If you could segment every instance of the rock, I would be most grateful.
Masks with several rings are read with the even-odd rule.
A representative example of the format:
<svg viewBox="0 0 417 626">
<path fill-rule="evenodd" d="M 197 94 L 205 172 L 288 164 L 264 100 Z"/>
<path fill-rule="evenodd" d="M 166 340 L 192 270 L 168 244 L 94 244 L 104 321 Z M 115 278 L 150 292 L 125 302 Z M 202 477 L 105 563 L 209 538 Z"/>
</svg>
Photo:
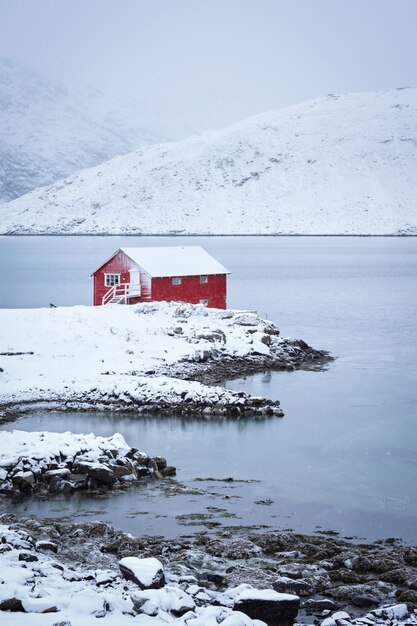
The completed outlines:
<svg viewBox="0 0 417 626">
<path fill-rule="evenodd" d="M 87 474 L 83 474 L 71 473 L 68 477 L 69 480 L 73 486 L 74 489 L 79 490 L 86 489 L 88 485 L 88 476 Z"/>
<path fill-rule="evenodd" d="M 409 613 L 408 608 L 406 604 L 402 603 L 402 604 L 391 605 L 373 610 L 370 614 L 378 618 L 389 620 L 402 620 L 408 617 Z"/>
<path fill-rule="evenodd" d="M 417 590 L 407 589 L 405 590 L 401 590 L 399 591 L 397 596 L 397 600 L 402 603 L 405 603 L 410 606 L 417 607 Z"/>
<path fill-rule="evenodd" d="M 359 607 L 367 607 L 374 606 L 379 604 L 380 600 L 379 598 L 371 594 L 357 594 L 352 596 L 351 601 L 352 604 Z"/>
<path fill-rule="evenodd" d="M 42 550 L 40 551 L 47 550 L 56 553 L 58 552 L 58 545 L 50 541 L 46 540 L 43 540 L 36 542 L 35 546 L 37 550 Z"/>
<path fill-rule="evenodd" d="M 306 600 L 303 604 L 303 608 L 308 611 L 315 612 L 320 612 L 324 610 L 335 610 L 339 607 L 331 600 L 327 599 L 316 599 L 312 598 Z"/>
<path fill-rule="evenodd" d="M 135 582 L 142 590 L 149 589 L 159 589 L 165 585 L 165 577 L 163 567 L 160 561 L 153 557 L 146 558 L 126 557 L 119 561 L 119 565 L 122 575 L 128 580 Z"/>
<path fill-rule="evenodd" d="M 0 600 L 0 611 L 21 612 L 25 612 L 22 604 L 21 600 L 17 598 L 12 597 L 2 600 Z"/>
<path fill-rule="evenodd" d="M 31 493 L 35 482 L 35 474 L 31 471 L 24 471 L 20 472 L 17 472 L 12 478 L 13 487 L 17 487 L 21 493 Z"/>
<path fill-rule="evenodd" d="M 311 595 L 316 591 L 315 587 L 310 583 L 302 579 L 292 579 L 288 577 L 283 576 L 276 579 L 273 584 L 273 589 L 279 592 L 290 593 L 301 596 Z"/>
<path fill-rule="evenodd" d="M 20 552 L 19 555 L 18 559 L 19 561 L 30 562 L 34 562 L 38 561 L 38 557 L 35 555 L 29 552 Z"/>
<path fill-rule="evenodd" d="M 162 470 L 166 468 L 167 466 L 167 462 L 165 458 L 160 456 L 158 456 L 151 459 L 156 463 L 158 471 L 159 470 Z"/>
<path fill-rule="evenodd" d="M 196 605 L 192 597 L 180 589 L 175 587 L 166 586 L 162 589 L 152 589 L 133 594 L 131 596 L 135 611 L 138 613 L 144 613 L 150 616 L 156 616 L 161 609 L 177 617 L 179 617 L 190 611 L 194 611 Z"/>
<path fill-rule="evenodd" d="M 105 613 L 105 599 L 104 595 L 97 592 L 90 588 L 86 588 L 74 594 L 71 598 L 68 608 L 69 610 L 79 614 L 91 614 L 98 618 L 100 617 L 104 617 Z M 80 619 L 80 624 L 83 624 Z"/>
<path fill-rule="evenodd" d="M 51 625 L 53 626 L 72 626 L 71 622 L 67 620 L 63 620 L 65 621 L 55 622 Z"/>
<path fill-rule="evenodd" d="M 111 488 L 116 483 L 116 477 L 110 468 L 100 463 L 93 463 L 82 461 L 78 461 L 74 463 L 73 470 L 74 473 L 86 474 L 91 479 L 95 481 L 99 486 L 103 485 Z"/>
<path fill-rule="evenodd" d="M 131 471 L 128 467 L 121 465 L 112 465 L 111 468 L 114 474 L 118 479 L 122 479 L 127 476 L 133 476 L 132 472 Z"/>
<path fill-rule="evenodd" d="M 49 493 L 66 493 L 66 494 L 74 492 L 74 484 L 68 480 L 63 479 L 59 476 L 54 476 L 50 481 L 48 488 Z"/>
<path fill-rule="evenodd" d="M 176 474 L 176 468 L 172 466 L 168 466 L 161 470 L 161 472 L 163 477 L 168 477 L 177 475 Z"/>
<path fill-rule="evenodd" d="M 233 609 L 244 613 L 253 619 L 258 619 L 266 622 L 270 626 L 276 626 L 280 625 L 284 622 L 291 622 L 296 618 L 300 604 L 300 597 L 288 594 L 282 594 L 270 589 L 263 590 L 251 589 L 245 589 L 236 597 Z"/>
<path fill-rule="evenodd" d="M 54 613 L 58 611 L 56 604 L 56 602 L 53 597 L 46 596 L 35 598 L 29 597 L 22 599 L 22 604 L 23 608 L 26 613 Z"/>
</svg>

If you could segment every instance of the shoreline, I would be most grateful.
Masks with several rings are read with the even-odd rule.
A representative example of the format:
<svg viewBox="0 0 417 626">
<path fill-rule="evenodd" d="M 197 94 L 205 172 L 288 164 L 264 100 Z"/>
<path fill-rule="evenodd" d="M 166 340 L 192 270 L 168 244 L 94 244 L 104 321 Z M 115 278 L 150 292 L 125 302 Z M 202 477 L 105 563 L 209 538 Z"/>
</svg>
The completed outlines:
<svg viewBox="0 0 417 626">
<path fill-rule="evenodd" d="M 0 423 L 32 410 L 99 410 L 208 416 L 284 416 L 279 401 L 253 397 L 244 392 L 235 392 L 213 384 L 271 369 L 292 370 L 303 368 L 321 369 L 335 359 L 327 351 L 314 349 L 302 340 L 282 338 L 276 325 L 254 313 L 206 308 L 202 305 L 171 303 L 147 303 L 133 306 L 83 307 L 0 311 L 3 322 L 13 339 L 1 356 Z M 38 334 L 34 336 L 32 330 L 34 322 L 38 327 Z"/>
<path fill-rule="evenodd" d="M 399 623 L 416 624 L 417 617 L 417 548 L 390 540 L 356 544 L 324 532 L 319 537 L 287 532 L 264 531 L 251 528 L 224 528 L 182 536 L 174 540 L 150 536 L 136 537 L 129 533 L 120 532 L 103 522 L 74 523 L 48 519 L 30 519 L 12 514 L 0 515 L 0 524 L 6 525 L 10 531 L 25 533 L 25 560 L 40 559 L 42 554 L 53 558 L 62 571 L 71 571 L 73 580 L 85 579 L 87 573 L 96 592 L 102 590 L 93 571 L 106 572 L 107 590 L 118 591 L 121 585 L 117 578 L 119 560 L 127 557 L 156 558 L 161 561 L 169 584 L 183 591 L 191 590 L 190 584 L 196 586 L 196 593 L 202 593 L 200 607 L 207 607 L 224 603 L 228 596 L 227 590 L 243 586 L 295 595 L 300 598 L 300 608 L 296 621 L 300 624 L 316 623 L 331 626 L 325 620 L 331 618 L 337 626 L 385 624 Z M 345 614 L 340 625 L 337 616 L 342 610 Z"/>
</svg>

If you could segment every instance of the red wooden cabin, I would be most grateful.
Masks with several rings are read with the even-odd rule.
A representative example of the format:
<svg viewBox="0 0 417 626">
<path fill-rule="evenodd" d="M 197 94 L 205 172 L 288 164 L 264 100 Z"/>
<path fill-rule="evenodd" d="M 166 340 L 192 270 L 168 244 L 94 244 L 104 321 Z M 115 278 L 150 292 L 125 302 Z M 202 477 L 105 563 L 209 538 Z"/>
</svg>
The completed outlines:
<svg viewBox="0 0 417 626">
<path fill-rule="evenodd" d="M 198 246 L 174 247 L 120 248 L 93 273 L 94 281 L 94 291 L 93 302 L 94 306 L 115 303 L 130 304 L 153 301 L 178 301 L 196 304 L 201 303 L 209 307 L 226 309 L 226 287 L 228 270 L 202 248 Z"/>
</svg>

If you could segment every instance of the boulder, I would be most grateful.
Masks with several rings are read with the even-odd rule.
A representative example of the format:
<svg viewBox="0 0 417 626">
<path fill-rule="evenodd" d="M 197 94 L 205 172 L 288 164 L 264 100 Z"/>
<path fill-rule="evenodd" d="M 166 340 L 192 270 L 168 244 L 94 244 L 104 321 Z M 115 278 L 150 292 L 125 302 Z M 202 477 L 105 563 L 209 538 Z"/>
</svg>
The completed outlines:
<svg viewBox="0 0 417 626">
<path fill-rule="evenodd" d="M 297 615 L 300 604 L 300 599 L 297 595 L 279 593 L 274 590 L 268 589 L 264 590 L 252 589 L 244 589 L 235 599 L 233 609 L 244 613 L 253 619 L 261 620 L 265 622 L 270 626 L 280 626 L 281 624 L 294 621 Z"/>
<path fill-rule="evenodd" d="M 37 542 L 36 542 L 35 546 L 38 551 L 40 550 L 44 550 L 51 551 L 55 553 L 59 552 L 58 551 L 58 545 L 50 541 L 46 540 L 41 540 Z"/>
<path fill-rule="evenodd" d="M 293 579 L 285 576 L 281 576 L 274 581 L 273 587 L 277 592 L 295 594 L 301 596 L 305 596 L 313 594 L 316 590 L 313 585 L 305 580 L 301 579 Z"/>
<path fill-rule="evenodd" d="M 123 576 L 128 580 L 135 582 L 142 590 L 149 589 L 159 589 L 165 585 L 165 577 L 163 567 L 160 561 L 153 557 L 146 558 L 126 557 L 119 561 L 119 567 Z"/>
<path fill-rule="evenodd" d="M 31 471 L 23 471 L 15 474 L 12 478 L 13 487 L 17 487 L 22 493 L 31 493 L 35 482 L 35 474 Z"/>
<path fill-rule="evenodd" d="M 11 598 L 6 598 L 2 600 L 0 600 L 0 611 L 19 612 L 24 612 L 24 609 L 22 605 L 22 601 L 19 599 L 15 597 L 9 597 Z"/>
<path fill-rule="evenodd" d="M 86 474 L 91 479 L 95 481 L 98 486 L 103 485 L 111 487 L 116 483 L 116 477 L 111 469 L 105 465 L 98 463 L 78 461 L 73 465 L 73 472 L 77 474 Z"/>
<path fill-rule="evenodd" d="M 133 603 L 134 609 L 137 613 L 144 613 L 150 616 L 156 616 L 161 609 L 177 617 L 180 617 L 189 611 L 193 611 L 196 605 L 192 597 L 180 589 L 168 586 L 162 589 L 151 589 L 130 595 Z"/>
</svg>

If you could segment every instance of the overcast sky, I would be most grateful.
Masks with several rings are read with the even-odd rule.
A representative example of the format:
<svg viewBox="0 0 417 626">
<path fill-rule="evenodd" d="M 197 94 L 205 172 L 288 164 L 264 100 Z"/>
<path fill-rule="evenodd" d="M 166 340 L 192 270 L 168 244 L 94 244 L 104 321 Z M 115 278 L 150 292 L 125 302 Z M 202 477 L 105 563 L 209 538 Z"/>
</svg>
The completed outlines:
<svg viewBox="0 0 417 626">
<path fill-rule="evenodd" d="M 224 125 L 251 115 L 332 92 L 386 89 L 417 83 L 417 0 L 0 0 L 0 54 L 25 62 L 64 81 L 81 81 L 125 98 L 138 99 L 150 105 L 172 110 L 181 122 L 189 119 L 202 128 Z"/>
</svg>

